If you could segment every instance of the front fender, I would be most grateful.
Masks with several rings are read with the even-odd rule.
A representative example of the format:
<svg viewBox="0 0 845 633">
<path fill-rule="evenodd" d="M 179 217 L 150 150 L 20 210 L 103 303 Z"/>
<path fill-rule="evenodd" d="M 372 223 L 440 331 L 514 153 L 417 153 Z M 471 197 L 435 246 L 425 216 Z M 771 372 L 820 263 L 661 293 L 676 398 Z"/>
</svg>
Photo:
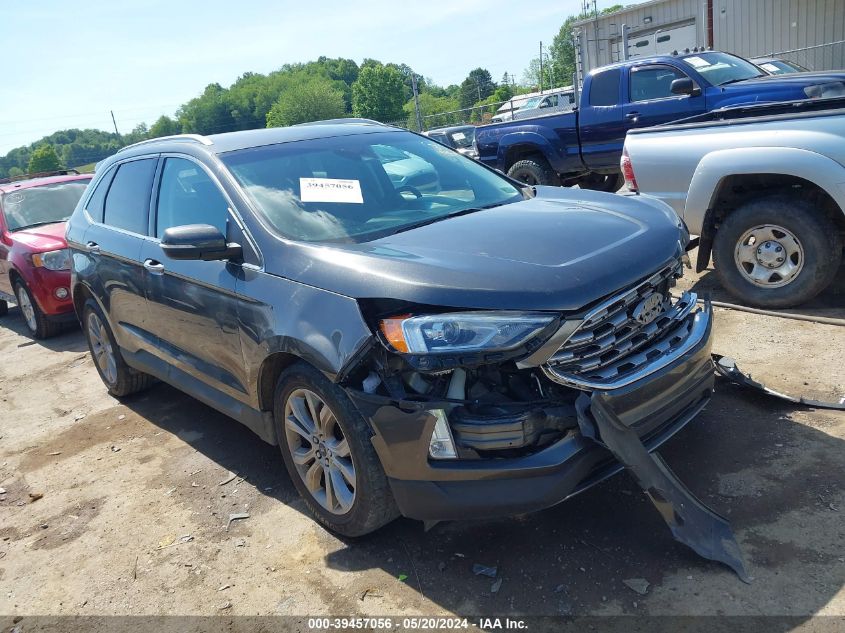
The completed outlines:
<svg viewBox="0 0 845 633">
<path fill-rule="evenodd" d="M 707 211 L 713 207 L 719 190 L 725 178 L 745 174 L 763 174 L 788 176 L 802 178 L 820 187 L 845 211 L 845 167 L 824 155 L 804 149 L 775 147 L 745 148 L 718 150 L 705 155 L 698 165 L 691 181 L 684 209 L 684 218 L 691 232 L 695 234 L 701 234 Z"/>
</svg>

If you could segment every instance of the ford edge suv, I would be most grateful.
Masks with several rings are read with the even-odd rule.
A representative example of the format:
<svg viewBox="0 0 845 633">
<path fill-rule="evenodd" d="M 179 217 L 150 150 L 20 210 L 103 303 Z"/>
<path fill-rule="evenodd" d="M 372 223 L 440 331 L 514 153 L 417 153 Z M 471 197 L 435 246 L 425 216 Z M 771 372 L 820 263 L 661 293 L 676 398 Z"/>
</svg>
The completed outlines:
<svg viewBox="0 0 845 633">
<path fill-rule="evenodd" d="M 323 525 L 346 536 L 368 533 L 400 515 L 428 521 L 504 516 L 548 507 L 623 469 L 621 463 L 600 439 L 585 432 L 579 396 L 601 394 L 618 419 L 650 452 L 690 421 L 708 403 L 715 380 L 710 355 L 711 311 L 690 292 L 669 294 L 681 272 L 689 233 L 668 206 L 656 201 L 550 187 L 526 187 L 423 136 L 372 122 L 351 120 L 208 136 L 180 136 L 146 141 L 124 149 L 104 162 L 68 224 L 67 237 L 72 253 L 73 300 L 98 371 L 110 393 L 121 398 L 162 379 L 246 425 L 267 442 L 279 446 L 287 470 L 311 512 Z M 398 151 L 429 166 L 440 186 L 423 190 L 391 179 L 379 156 Z"/>
</svg>

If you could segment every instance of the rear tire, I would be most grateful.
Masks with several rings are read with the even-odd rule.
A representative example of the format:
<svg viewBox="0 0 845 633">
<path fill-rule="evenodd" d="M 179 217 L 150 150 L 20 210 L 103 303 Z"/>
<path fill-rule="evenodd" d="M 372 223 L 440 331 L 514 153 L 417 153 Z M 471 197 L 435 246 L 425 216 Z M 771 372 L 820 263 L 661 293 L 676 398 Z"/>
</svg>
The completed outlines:
<svg viewBox="0 0 845 633">
<path fill-rule="evenodd" d="M 26 285 L 21 281 L 17 281 L 15 285 L 15 292 L 21 312 L 28 330 L 33 337 L 40 340 L 54 336 L 62 330 L 62 324 L 50 321 L 40 308 Z"/>
<path fill-rule="evenodd" d="M 155 378 L 128 366 L 122 357 L 111 330 L 99 307 L 93 300 L 89 299 L 84 306 L 83 313 L 82 327 L 97 371 L 111 395 L 120 398 L 139 392 L 147 388 L 155 382 Z"/>
<path fill-rule="evenodd" d="M 521 160 L 513 164 L 508 170 L 507 175 L 512 178 L 531 186 L 535 185 L 560 186 L 560 180 L 558 176 L 546 159 L 540 156 L 533 156 L 527 159 Z"/>
<path fill-rule="evenodd" d="M 314 518 L 329 530 L 348 537 L 361 536 L 377 529 L 395 519 L 399 514 L 385 474 L 371 441 L 372 431 L 343 390 L 310 365 L 300 362 L 285 370 L 277 381 L 274 404 L 274 424 L 283 459 L 291 479 Z M 355 484 L 349 485 L 349 473 Z"/>
<path fill-rule="evenodd" d="M 782 308 L 796 306 L 813 298 L 829 285 L 835 276 L 842 259 L 842 241 L 838 229 L 819 207 L 809 201 L 793 195 L 775 195 L 747 202 L 729 214 L 716 231 L 713 247 L 713 257 L 717 275 L 726 290 L 749 305 L 764 308 Z"/>
<path fill-rule="evenodd" d="M 580 188 L 584 189 L 615 193 L 621 188 L 624 182 L 624 176 L 619 172 L 609 174 L 605 174 L 591 173 L 578 179 L 578 184 Z"/>
</svg>

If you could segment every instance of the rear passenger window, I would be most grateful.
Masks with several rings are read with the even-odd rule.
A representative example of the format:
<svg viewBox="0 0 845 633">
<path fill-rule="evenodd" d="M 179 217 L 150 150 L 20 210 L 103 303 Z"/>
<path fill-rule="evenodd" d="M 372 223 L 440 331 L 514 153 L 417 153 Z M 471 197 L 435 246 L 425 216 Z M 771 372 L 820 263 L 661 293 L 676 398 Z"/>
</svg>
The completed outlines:
<svg viewBox="0 0 845 633">
<path fill-rule="evenodd" d="M 123 164 L 119 166 L 105 200 L 104 222 L 111 226 L 143 235 L 147 235 L 150 197 L 153 178 L 158 159 L 142 159 Z"/>
<path fill-rule="evenodd" d="M 98 223 L 102 223 L 104 215 L 104 201 L 110 185 L 115 173 L 115 169 L 110 169 L 102 178 L 97 185 L 86 205 L 86 210 L 93 220 Z"/>
<path fill-rule="evenodd" d="M 216 184 L 200 166 L 189 160 L 178 158 L 167 158 L 162 173 L 157 205 L 156 236 L 160 238 L 167 228 L 192 224 L 207 224 L 217 227 L 225 237 L 227 233 L 228 203 Z"/>
<path fill-rule="evenodd" d="M 594 74 L 592 78 L 589 101 L 591 106 L 605 106 L 618 105 L 620 76 L 621 70 L 617 68 Z"/>
</svg>

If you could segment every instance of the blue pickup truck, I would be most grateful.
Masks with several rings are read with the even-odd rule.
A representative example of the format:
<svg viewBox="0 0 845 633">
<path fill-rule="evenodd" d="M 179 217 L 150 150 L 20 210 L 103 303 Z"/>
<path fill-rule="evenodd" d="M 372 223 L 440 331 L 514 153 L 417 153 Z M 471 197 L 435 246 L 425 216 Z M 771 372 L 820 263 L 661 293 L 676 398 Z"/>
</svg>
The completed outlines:
<svg viewBox="0 0 845 633">
<path fill-rule="evenodd" d="M 829 73 L 799 73 L 788 75 L 768 75 L 749 61 L 728 53 L 702 50 L 683 54 L 640 58 L 598 68 L 585 77 L 579 108 L 570 112 L 482 126 L 475 131 L 479 160 L 525 183 L 547 185 L 579 185 L 584 188 L 615 192 L 621 185 L 620 160 L 627 131 L 632 128 L 652 126 L 682 119 L 732 105 L 840 96 L 845 96 L 845 71 Z"/>
</svg>

